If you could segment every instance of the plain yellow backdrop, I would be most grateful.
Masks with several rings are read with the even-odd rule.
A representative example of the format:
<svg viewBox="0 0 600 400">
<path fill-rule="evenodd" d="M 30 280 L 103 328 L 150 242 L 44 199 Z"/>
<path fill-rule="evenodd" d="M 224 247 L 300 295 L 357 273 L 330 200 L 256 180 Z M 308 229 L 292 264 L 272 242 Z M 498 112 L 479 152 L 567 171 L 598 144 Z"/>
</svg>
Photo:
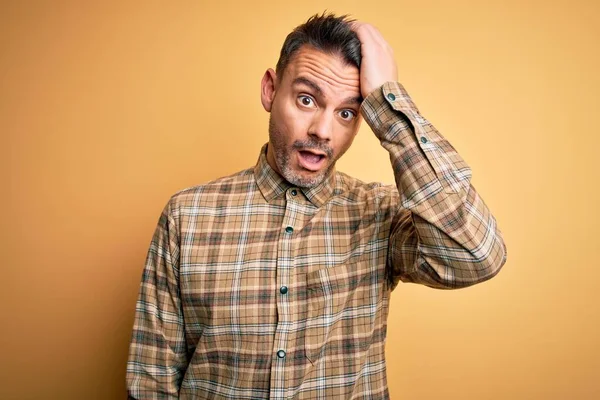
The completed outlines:
<svg viewBox="0 0 600 400">
<path fill-rule="evenodd" d="M 0 399 L 124 399 L 125 364 L 136 296 L 148 244 L 162 207 L 175 191 L 253 166 L 267 135 L 267 117 L 259 102 L 259 83 L 264 70 L 275 65 L 285 34 L 312 14 L 326 10 L 349 14 L 376 25 L 394 48 L 401 79 L 421 110 L 454 145 L 473 168 L 474 183 L 498 219 L 508 246 L 508 262 L 496 279 L 472 288 L 456 291 L 438 291 L 414 285 L 400 285 L 393 293 L 387 347 L 389 387 L 393 399 L 600 399 L 600 267 L 597 236 L 600 174 L 597 163 L 600 74 L 600 3 L 591 0 L 505 1 L 237 1 L 31 1 L 2 1 L 0 8 L 0 114 L 2 194 Z M 364 123 L 353 147 L 339 163 L 339 169 L 367 181 L 393 182 L 387 155 Z"/>
</svg>

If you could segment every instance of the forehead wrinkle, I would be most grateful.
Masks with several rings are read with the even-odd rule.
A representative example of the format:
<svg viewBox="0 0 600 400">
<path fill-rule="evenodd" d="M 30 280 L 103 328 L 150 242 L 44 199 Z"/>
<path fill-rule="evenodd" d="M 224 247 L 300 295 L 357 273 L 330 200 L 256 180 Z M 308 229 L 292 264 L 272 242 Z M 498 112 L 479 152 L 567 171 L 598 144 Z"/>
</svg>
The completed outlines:
<svg viewBox="0 0 600 400">
<path fill-rule="evenodd" d="M 331 56 L 321 52 L 314 54 L 308 51 L 301 50 L 296 56 L 292 67 L 296 76 L 308 75 L 312 76 L 328 85 L 328 89 L 335 93 L 340 91 L 340 87 L 353 92 L 360 93 L 359 79 L 359 75 L 358 71 L 355 67 L 345 64 L 340 57 Z"/>
<path fill-rule="evenodd" d="M 359 92 L 359 80 L 350 78 L 339 77 L 336 75 L 328 74 L 321 68 L 308 64 L 299 66 L 298 71 L 298 75 L 303 76 L 308 75 L 314 77 L 325 84 L 328 90 L 335 93 L 340 91 L 340 89 L 355 92 Z M 322 85 L 318 85 L 323 93 L 324 91 Z"/>
</svg>

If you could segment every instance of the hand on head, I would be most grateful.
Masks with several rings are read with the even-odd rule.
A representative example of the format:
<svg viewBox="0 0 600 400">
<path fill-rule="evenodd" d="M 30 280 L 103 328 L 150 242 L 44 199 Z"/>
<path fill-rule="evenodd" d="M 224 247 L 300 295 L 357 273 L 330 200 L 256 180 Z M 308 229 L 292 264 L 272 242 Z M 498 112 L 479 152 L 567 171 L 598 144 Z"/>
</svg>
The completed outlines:
<svg viewBox="0 0 600 400">
<path fill-rule="evenodd" d="M 356 21 L 352 23 L 352 28 L 356 33 L 361 43 L 361 51 L 362 57 L 360 71 L 360 79 L 361 93 L 364 99 L 374 90 L 388 81 L 397 81 L 398 77 L 397 66 L 394 57 L 393 49 L 391 47 L 383 37 L 377 28 L 367 23 Z"/>
</svg>

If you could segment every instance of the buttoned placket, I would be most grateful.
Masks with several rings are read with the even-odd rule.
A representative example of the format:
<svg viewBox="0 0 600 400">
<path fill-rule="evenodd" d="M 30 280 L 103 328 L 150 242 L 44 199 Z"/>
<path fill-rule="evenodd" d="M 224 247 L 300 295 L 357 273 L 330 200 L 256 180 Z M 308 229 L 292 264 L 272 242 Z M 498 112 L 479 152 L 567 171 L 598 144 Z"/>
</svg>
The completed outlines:
<svg viewBox="0 0 600 400">
<path fill-rule="evenodd" d="M 289 380 L 286 375 L 288 359 L 288 345 L 290 341 L 290 332 L 293 325 L 292 317 L 291 300 L 293 295 L 292 291 L 294 286 L 294 270 L 295 240 L 296 230 L 300 230 L 304 224 L 303 214 L 299 212 L 301 198 L 300 191 L 295 188 L 291 188 L 286 191 L 286 208 L 281 227 L 277 255 L 277 304 L 278 318 L 273 350 L 273 359 L 271 373 L 270 399 L 287 399 L 290 393 Z"/>
</svg>

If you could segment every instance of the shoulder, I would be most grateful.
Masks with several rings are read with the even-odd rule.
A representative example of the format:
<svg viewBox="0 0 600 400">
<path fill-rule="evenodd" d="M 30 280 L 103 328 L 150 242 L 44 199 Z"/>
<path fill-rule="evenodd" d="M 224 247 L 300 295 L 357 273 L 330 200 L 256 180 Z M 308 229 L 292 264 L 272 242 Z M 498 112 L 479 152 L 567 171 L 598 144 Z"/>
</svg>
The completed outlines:
<svg viewBox="0 0 600 400">
<path fill-rule="evenodd" d="M 172 195 L 168 204 L 174 214 L 178 210 L 201 207 L 205 207 L 223 205 L 225 199 L 233 200 L 236 196 L 243 196 L 256 187 L 253 168 L 248 168 L 228 176 L 222 177 L 206 183 L 185 188 Z"/>
</svg>

